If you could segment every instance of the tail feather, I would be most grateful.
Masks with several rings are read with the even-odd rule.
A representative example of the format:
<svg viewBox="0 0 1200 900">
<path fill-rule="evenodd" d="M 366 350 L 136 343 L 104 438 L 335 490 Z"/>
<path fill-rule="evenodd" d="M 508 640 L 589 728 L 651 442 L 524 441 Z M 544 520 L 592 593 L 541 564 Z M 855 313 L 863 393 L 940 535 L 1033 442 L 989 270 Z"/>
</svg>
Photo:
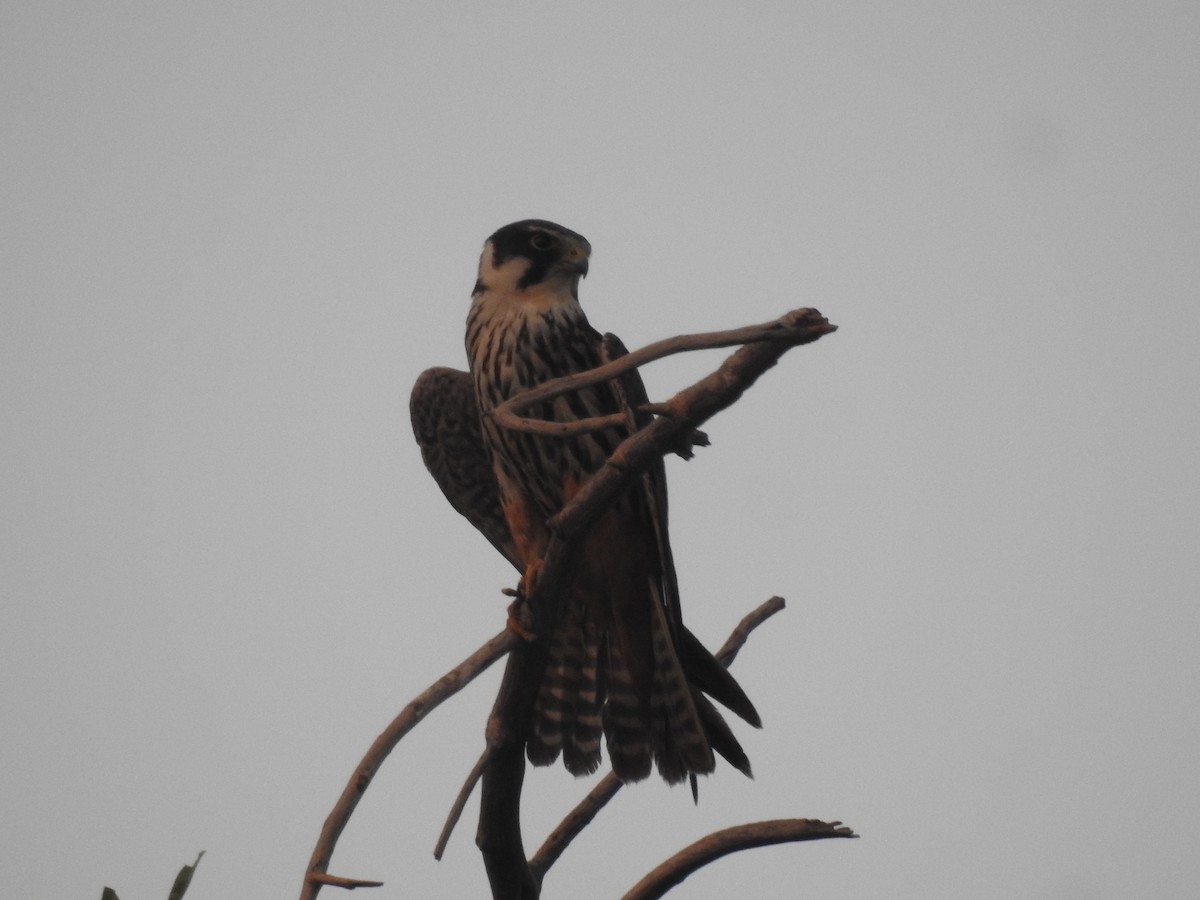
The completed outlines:
<svg viewBox="0 0 1200 900">
<path fill-rule="evenodd" d="M 613 770 L 624 781 L 629 782 L 643 779 L 650 773 L 652 756 L 650 742 L 641 701 L 629 668 L 621 656 L 620 650 L 610 643 L 609 648 L 610 663 L 609 667 L 608 696 L 603 715 L 603 726 Z"/>
<path fill-rule="evenodd" d="M 558 623 L 550 647 L 545 671 L 535 703 L 532 734 L 526 753 L 533 764 L 540 765 L 552 763 L 563 749 L 565 735 L 571 730 L 576 702 L 580 687 L 581 653 L 577 622 L 572 619 Z"/>
<path fill-rule="evenodd" d="M 670 785 L 681 781 L 691 773 L 708 773 L 714 769 L 714 757 L 693 699 L 693 691 L 684 674 L 661 605 L 655 604 L 651 615 L 652 645 L 655 663 L 653 687 L 651 697 L 651 725 L 656 763 L 661 775 Z"/>
<path fill-rule="evenodd" d="M 565 725 L 563 755 L 566 768 L 574 775 L 592 774 L 599 766 L 601 758 L 600 744 L 602 731 L 601 714 L 601 702 L 603 695 L 600 688 L 599 667 L 600 636 L 589 622 L 581 621 L 571 634 L 578 660 L 577 692 L 574 699 L 573 715 Z"/>
<path fill-rule="evenodd" d="M 673 636 L 661 604 L 654 603 L 649 618 L 650 684 L 640 686 L 619 642 L 592 621 L 584 604 L 569 604 L 555 629 L 535 706 L 527 754 L 533 765 L 548 765 L 561 755 L 567 770 L 576 775 L 592 774 L 600 766 L 602 734 L 614 772 L 625 782 L 641 781 L 655 766 L 668 784 L 713 771 L 716 753 L 749 777 L 751 765 L 738 740 L 707 694 L 757 728 L 760 724 L 758 713 L 736 680 L 686 628 L 678 628 L 678 640 Z"/>
<path fill-rule="evenodd" d="M 570 678 L 567 672 L 567 648 L 561 634 L 556 634 L 549 651 L 545 673 L 540 684 L 535 706 L 532 727 L 526 750 L 530 762 L 535 765 L 549 765 L 557 759 L 562 749 L 565 715 L 562 699 L 566 694 L 566 683 Z"/>
<path fill-rule="evenodd" d="M 689 682 L 707 694 L 754 727 L 761 727 L 761 719 L 753 704 L 733 676 L 686 627 L 681 627 L 678 646 L 679 659 Z"/>
<path fill-rule="evenodd" d="M 527 743 L 527 756 L 533 765 L 546 765 L 554 762 L 561 752 L 567 770 L 577 775 L 591 774 L 600 764 L 601 704 L 604 695 L 600 685 L 599 658 L 600 635 L 587 619 L 581 607 L 574 607 L 555 629 L 544 674 L 535 703 L 531 736 Z"/>
<path fill-rule="evenodd" d="M 753 777 L 749 759 L 724 718 L 714 705 L 699 690 L 693 689 L 693 698 L 706 736 L 712 749 L 734 767 L 748 777 Z"/>
</svg>

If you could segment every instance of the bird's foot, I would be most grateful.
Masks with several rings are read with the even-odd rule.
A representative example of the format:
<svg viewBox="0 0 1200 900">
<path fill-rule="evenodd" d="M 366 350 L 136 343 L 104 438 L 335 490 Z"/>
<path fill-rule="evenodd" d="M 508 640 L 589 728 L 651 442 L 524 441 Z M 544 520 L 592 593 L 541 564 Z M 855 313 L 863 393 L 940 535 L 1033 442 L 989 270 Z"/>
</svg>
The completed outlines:
<svg viewBox="0 0 1200 900">
<path fill-rule="evenodd" d="M 528 604 L 523 597 L 518 596 L 507 608 L 506 628 L 526 642 L 533 642 L 538 638 L 531 629 L 532 623 L 532 615 Z"/>
<path fill-rule="evenodd" d="M 527 566 L 516 590 L 505 590 L 505 593 L 515 598 L 508 608 L 507 628 L 529 643 L 537 639 L 532 629 L 533 615 L 528 600 L 534 590 L 542 565 L 541 560 L 535 560 Z"/>
</svg>

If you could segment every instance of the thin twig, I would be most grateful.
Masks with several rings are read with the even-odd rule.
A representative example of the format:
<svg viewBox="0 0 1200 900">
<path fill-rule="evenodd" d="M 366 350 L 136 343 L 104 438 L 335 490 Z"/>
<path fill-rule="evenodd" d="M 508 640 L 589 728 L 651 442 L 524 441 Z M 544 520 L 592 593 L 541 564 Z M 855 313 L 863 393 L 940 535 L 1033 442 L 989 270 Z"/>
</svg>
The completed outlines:
<svg viewBox="0 0 1200 900">
<path fill-rule="evenodd" d="M 314 872 L 309 875 L 310 881 L 329 886 L 339 887 L 344 889 L 351 890 L 361 887 L 381 887 L 384 882 L 342 877 L 326 873 Z"/>
<path fill-rule="evenodd" d="M 727 669 L 734 661 L 751 633 L 768 619 L 785 608 L 786 602 L 783 597 L 773 596 L 743 618 L 735 628 L 721 648 L 714 655 Z"/>
<path fill-rule="evenodd" d="M 565 422 L 525 418 L 519 414 L 531 406 L 558 396 L 615 378 L 642 365 L 667 356 L 689 351 L 755 344 L 761 342 L 777 342 L 786 347 L 810 342 L 837 329 L 814 310 L 802 309 L 790 312 L 776 320 L 758 325 L 722 331 L 678 336 L 663 339 L 595 368 L 546 381 L 499 404 L 487 413 L 504 428 L 520 432 L 561 437 L 575 436 L 625 424 L 624 413 Z M 649 404 L 646 411 L 660 412 L 668 404 Z"/>
<path fill-rule="evenodd" d="M 623 782 L 610 771 L 567 815 L 547 837 L 530 862 L 535 877 L 540 881 L 569 845 L 623 786 Z M 769 618 L 785 608 L 784 598 L 774 596 L 743 617 L 714 657 L 728 669 L 752 632 Z"/>
<path fill-rule="evenodd" d="M 457 693 L 496 661 L 506 654 L 520 638 L 506 628 L 410 702 L 377 738 L 361 761 L 326 820 L 312 855 L 300 895 L 301 900 L 315 900 L 322 883 L 344 885 L 356 880 L 327 875 L 328 866 L 340 835 L 366 789 L 384 761 L 400 740 L 430 712 L 447 699 Z"/>
<path fill-rule="evenodd" d="M 571 843 L 594 819 L 599 812 L 625 785 L 616 774 L 610 770 L 563 819 L 547 837 L 530 862 L 530 867 L 540 883 L 546 873 Z"/>
<path fill-rule="evenodd" d="M 480 778 L 491 756 L 491 746 L 486 747 L 460 789 L 437 841 L 434 851 L 434 858 L 440 861 L 450 837 L 461 816 L 464 807 Z"/>
<path fill-rule="evenodd" d="M 856 838 L 854 831 L 838 822 L 826 823 L 818 820 L 800 819 L 778 819 L 745 824 L 717 831 L 693 843 L 654 869 L 627 893 L 621 900 L 657 900 L 701 867 L 723 856 L 741 850 L 783 843 L 833 838 Z"/>
</svg>

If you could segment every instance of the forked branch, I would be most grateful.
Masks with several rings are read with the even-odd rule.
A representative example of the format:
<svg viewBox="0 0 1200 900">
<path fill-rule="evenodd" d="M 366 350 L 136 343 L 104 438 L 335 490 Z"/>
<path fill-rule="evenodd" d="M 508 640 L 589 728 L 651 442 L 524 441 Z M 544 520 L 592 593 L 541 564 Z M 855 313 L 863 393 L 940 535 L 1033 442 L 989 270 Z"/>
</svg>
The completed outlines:
<svg viewBox="0 0 1200 900">
<path fill-rule="evenodd" d="M 327 870 L 338 839 L 370 783 L 384 761 L 403 737 L 432 710 L 458 692 L 507 652 L 520 639 L 506 629 L 491 639 L 478 650 L 411 701 L 377 738 L 355 770 L 325 822 L 311 857 L 300 896 L 301 900 L 315 900 L 323 884 L 348 888 L 379 885 L 375 882 L 329 875 Z"/>
<path fill-rule="evenodd" d="M 489 413 L 502 427 L 519 432 L 567 437 L 625 424 L 625 416 L 621 414 L 562 422 L 525 418 L 520 414 L 535 404 L 612 379 L 650 362 L 684 352 L 769 342 L 780 347 L 767 368 L 789 347 L 812 342 L 837 329 L 815 310 L 799 308 L 771 322 L 736 329 L 671 337 L 653 343 L 596 368 L 546 381 L 498 405 Z M 669 404 L 651 404 L 645 409 L 661 416 L 674 413 Z M 756 379 L 754 374 L 742 390 Z"/>
</svg>

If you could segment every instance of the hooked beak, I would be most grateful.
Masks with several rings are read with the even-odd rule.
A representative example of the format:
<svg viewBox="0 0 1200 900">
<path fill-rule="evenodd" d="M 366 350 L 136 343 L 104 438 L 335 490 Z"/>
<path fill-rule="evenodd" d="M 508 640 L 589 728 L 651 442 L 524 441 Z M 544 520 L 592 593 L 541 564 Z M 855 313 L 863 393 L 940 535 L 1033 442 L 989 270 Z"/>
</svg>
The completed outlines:
<svg viewBox="0 0 1200 900">
<path fill-rule="evenodd" d="M 588 271 L 591 248 L 587 242 L 581 239 L 578 243 L 573 243 L 569 250 L 563 257 L 563 267 L 570 273 L 585 277 Z"/>
</svg>

